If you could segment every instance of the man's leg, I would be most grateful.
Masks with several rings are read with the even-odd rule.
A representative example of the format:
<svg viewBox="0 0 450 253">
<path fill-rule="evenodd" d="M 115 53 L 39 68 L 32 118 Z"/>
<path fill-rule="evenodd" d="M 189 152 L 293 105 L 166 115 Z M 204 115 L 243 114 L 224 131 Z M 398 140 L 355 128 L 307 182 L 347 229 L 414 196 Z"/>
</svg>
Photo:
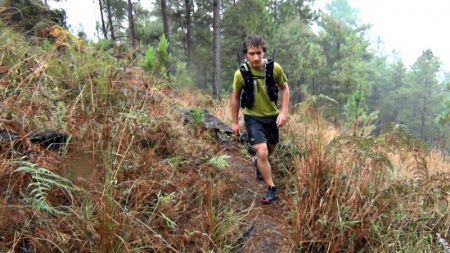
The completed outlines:
<svg viewBox="0 0 450 253">
<path fill-rule="evenodd" d="M 268 154 L 269 158 L 271 154 L 276 150 L 277 144 L 270 144 L 268 148 L 268 152 L 269 152 Z"/>
<path fill-rule="evenodd" d="M 270 186 L 274 186 L 274 184 L 272 176 L 271 166 L 268 159 L 269 158 L 269 154 L 271 154 L 274 150 L 273 146 L 277 147 L 274 145 L 270 145 L 272 146 L 268 148 L 266 143 L 260 143 L 253 146 L 256 152 L 257 160 L 257 165 L 260 172 L 263 177 L 265 182 Z"/>
<path fill-rule="evenodd" d="M 269 162 L 269 156 L 275 149 L 277 145 L 271 145 L 269 148 L 266 143 L 262 143 L 258 144 L 255 144 L 254 147 L 256 151 L 258 168 L 264 180 L 268 186 L 267 192 L 261 199 L 262 202 L 269 204 L 276 198 L 277 190 L 274 184 L 273 179 L 272 173 L 271 166 Z"/>
</svg>

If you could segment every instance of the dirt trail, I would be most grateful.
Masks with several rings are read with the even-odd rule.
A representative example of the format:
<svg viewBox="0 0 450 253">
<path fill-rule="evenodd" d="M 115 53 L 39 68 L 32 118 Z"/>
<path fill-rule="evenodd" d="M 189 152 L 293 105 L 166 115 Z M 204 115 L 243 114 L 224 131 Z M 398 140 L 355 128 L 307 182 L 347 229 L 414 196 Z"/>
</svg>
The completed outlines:
<svg viewBox="0 0 450 253">
<path fill-rule="evenodd" d="M 264 204 L 261 200 L 261 196 L 266 193 L 267 187 L 265 182 L 256 178 L 255 171 L 251 164 L 251 158 L 244 158 L 241 154 L 242 146 L 234 141 L 230 141 L 226 146 L 226 152 L 230 157 L 228 161 L 231 167 L 239 175 L 236 175 L 237 181 L 236 189 L 241 202 L 243 209 L 249 209 L 249 214 L 247 218 L 250 224 L 242 239 L 242 247 L 237 252 L 243 253 L 252 252 L 265 253 L 284 252 L 293 252 L 292 246 L 288 239 L 289 226 L 286 219 L 287 204 L 284 200 L 285 191 L 283 187 L 277 186 L 278 190 L 277 199 L 271 204 Z M 275 177 L 274 179 L 275 183 L 281 179 Z"/>
</svg>

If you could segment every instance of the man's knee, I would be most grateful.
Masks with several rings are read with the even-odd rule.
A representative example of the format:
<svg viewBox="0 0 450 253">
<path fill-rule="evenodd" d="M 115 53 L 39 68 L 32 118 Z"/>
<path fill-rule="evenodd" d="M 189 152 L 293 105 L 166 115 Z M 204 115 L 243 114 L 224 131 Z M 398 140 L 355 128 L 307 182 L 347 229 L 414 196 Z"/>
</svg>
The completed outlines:
<svg viewBox="0 0 450 253">
<path fill-rule="evenodd" d="M 261 143 L 259 144 L 255 144 L 253 147 L 256 152 L 257 155 L 263 157 L 268 156 L 268 148 L 266 143 Z"/>
</svg>

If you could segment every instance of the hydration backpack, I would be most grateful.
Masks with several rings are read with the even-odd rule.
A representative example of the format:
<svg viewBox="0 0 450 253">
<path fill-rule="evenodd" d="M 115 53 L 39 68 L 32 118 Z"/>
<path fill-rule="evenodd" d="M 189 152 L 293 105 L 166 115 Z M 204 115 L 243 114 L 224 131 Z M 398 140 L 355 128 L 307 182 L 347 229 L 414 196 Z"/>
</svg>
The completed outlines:
<svg viewBox="0 0 450 253">
<path fill-rule="evenodd" d="M 241 64 L 239 68 L 244 82 L 241 94 L 241 99 L 240 104 L 242 108 L 252 108 L 254 101 L 254 94 L 255 84 L 256 80 L 263 77 L 253 76 L 249 66 L 247 62 Z M 278 90 L 279 92 L 278 86 L 275 82 L 273 74 L 274 66 L 274 61 L 271 59 L 267 59 L 267 62 L 265 66 L 265 75 L 264 77 L 265 81 L 266 91 L 271 101 L 276 102 L 278 98 Z"/>
</svg>

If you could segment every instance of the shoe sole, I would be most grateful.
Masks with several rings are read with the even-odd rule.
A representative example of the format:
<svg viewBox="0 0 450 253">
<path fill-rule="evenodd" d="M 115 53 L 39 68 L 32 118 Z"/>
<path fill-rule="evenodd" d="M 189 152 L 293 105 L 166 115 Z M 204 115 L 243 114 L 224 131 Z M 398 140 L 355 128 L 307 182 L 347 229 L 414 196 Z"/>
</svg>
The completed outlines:
<svg viewBox="0 0 450 253">
<path fill-rule="evenodd" d="M 266 204 L 271 204 L 273 201 L 274 200 L 262 199 L 261 200 L 262 202 Z"/>
</svg>

